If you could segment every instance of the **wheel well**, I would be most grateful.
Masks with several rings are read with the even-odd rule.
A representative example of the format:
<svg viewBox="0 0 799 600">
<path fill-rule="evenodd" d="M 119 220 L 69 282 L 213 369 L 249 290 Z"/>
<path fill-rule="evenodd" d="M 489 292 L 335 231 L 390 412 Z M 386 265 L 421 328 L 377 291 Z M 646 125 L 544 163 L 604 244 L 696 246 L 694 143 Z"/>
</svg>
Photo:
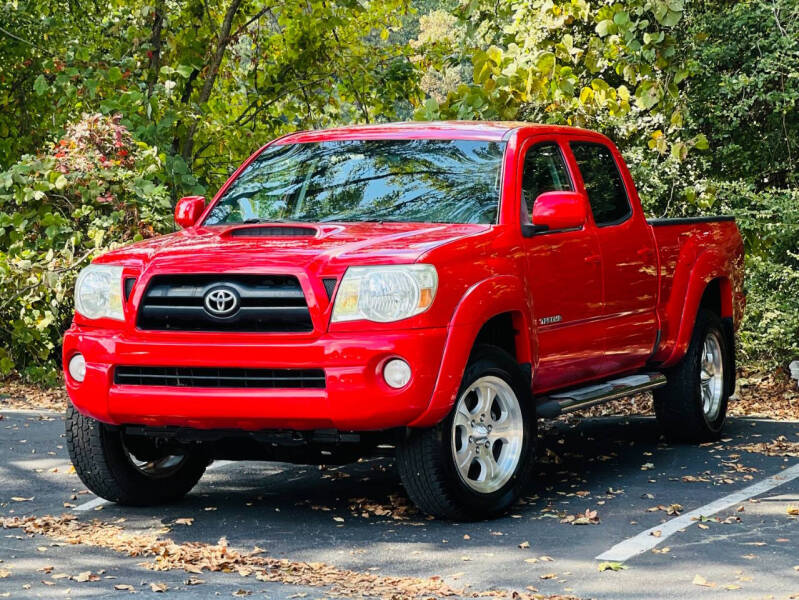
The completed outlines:
<svg viewBox="0 0 799 600">
<path fill-rule="evenodd" d="M 497 315 L 488 320 L 481 328 L 474 342 L 474 346 L 486 344 L 498 347 L 506 351 L 513 357 L 518 360 L 517 343 L 516 338 L 519 330 L 513 321 L 517 318 L 512 312 L 505 312 Z"/>
<path fill-rule="evenodd" d="M 721 318 L 732 316 L 732 311 L 729 282 L 722 278 L 716 278 L 708 283 L 703 293 L 700 303 L 700 308 L 704 308 L 711 311 Z"/>
<path fill-rule="evenodd" d="M 713 312 L 721 319 L 724 334 L 727 339 L 728 359 L 732 369 L 728 371 L 725 383 L 728 395 L 734 393 L 736 374 L 736 352 L 733 317 L 729 281 L 722 278 L 718 278 L 709 282 L 700 301 L 700 310 L 704 308 Z"/>
</svg>

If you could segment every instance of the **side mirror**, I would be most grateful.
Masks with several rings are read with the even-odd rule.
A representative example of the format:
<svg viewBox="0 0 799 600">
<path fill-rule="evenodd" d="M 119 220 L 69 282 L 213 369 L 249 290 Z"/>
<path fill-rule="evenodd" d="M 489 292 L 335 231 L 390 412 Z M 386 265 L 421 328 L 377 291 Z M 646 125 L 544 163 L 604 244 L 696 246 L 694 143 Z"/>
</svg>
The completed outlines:
<svg viewBox="0 0 799 600">
<path fill-rule="evenodd" d="M 177 203 L 175 207 L 174 217 L 176 224 L 182 228 L 186 228 L 195 225 L 205 209 L 205 197 L 201 196 L 188 196 L 180 199 Z"/>
<path fill-rule="evenodd" d="M 533 207 L 532 222 L 533 226 L 539 230 L 552 230 L 577 229 L 583 226 L 586 220 L 585 202 L 583 196 L 577 192 L 567 191 L 554 191 L 541 194 L 536 199 Z"/>
</svg>

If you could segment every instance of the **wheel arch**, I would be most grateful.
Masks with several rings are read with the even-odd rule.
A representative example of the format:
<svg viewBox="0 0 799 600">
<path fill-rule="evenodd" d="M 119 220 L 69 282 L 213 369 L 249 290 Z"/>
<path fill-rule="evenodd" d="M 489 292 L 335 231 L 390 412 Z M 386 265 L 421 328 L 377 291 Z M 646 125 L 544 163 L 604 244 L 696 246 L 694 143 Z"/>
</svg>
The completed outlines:
<svg viewBox="0 0 799 600">
<path fill-rule="evenodd" d="M 487 278 L 469 288 L 457 306 L 450 322 L 441 365 L 432 397 L 427 409 L 411 423 L 410 427 L 428 427 L 436 424 L 447 415 L 453 404 L 468 361 L 475 346 L 484 343 L 498 346 L 513 356 L 517 363 L 530 365 L 530 374 L 536 362 L 535 343 L 532 308 L 524 291 L 524 284 L 520 278 L 508 275 Z"/>
<path fill-rule="evenodd" d="M 725 261 L 713 252 L 705 252 L 699 257 L 690 273 L 684 294 L 679 296 L 681 310 L 677 312 L 673 310 L 667 319 L 678 322 L 674 339 L 670 348 L 668 346 L 656 357 L 664 368 L 673 366 L 684 356 L 689 346 L 699 310 L 703 308 L 709 310 L 718 316 L 725 324 L 725 334 L 729 328 L 729 343 L 734 346 L 734 327 L 733 286 L 729 276 L 725 269 Z"/>
</svg>

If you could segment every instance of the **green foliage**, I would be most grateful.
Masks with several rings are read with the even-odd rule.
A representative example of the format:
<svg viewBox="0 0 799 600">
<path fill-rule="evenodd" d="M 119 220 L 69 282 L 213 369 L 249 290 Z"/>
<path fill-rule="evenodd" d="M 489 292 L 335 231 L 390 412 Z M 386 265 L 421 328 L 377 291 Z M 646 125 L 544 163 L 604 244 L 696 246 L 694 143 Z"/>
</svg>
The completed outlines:
<svg viewBox="0 0 799 600">
<path fill-rule="evenodd" d="M 0 22 L 13 37 L 0 33 L 0 133 L 9 132 L 0 144 L 0 168 L 12 164 L 23 152 L 34 152 L 46 138 L 86 112 L 120 115 L 134 136 L 162 152 L 165 167 L 159 178 L 171 188 L 173 200 L 183 194 L 211 192 L 227 178 L 230 169 L 268 139 L 289 131 L 357 121 L 394 119 L 399 111 L 410 112 L 410 101 L 417 97 L 415 69 L 406 59 L 406 45 L 391 42 L 391 35 L 408 9 L 406 0 L 314 0 L 295 2 L 228 0 L 218 3 L 170 0 L 112 0 L 101 5 L 60 0 L 20 0 L 0 6 Z"/>
<path fill-rule="evenodd" d="M 27 155 L 0 176 L 0 366 L 0 374 L 16 368 L 31 378 L 47 378 L 58 352 L 62 335 L 72 318 L 72 290 L 77 273 L 92 257 L 120 244 L 165 232 L 171 225 L 170 203 L 166 188 L 158 183 L 156 177 L 162 166 L 154 150 L 134 140 L 118 119 L 92 115 L 68 127 L 65 136 L 46 153 L 37 156 Z"/>
</svg>

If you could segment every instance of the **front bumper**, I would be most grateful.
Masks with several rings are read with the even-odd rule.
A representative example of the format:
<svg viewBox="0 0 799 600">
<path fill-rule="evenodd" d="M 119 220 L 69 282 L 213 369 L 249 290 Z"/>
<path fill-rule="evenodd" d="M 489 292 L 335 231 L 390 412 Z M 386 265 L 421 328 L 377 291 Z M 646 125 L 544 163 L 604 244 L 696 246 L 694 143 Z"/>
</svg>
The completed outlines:
<svg viewBox="0 0 799 600">
<path fill-rule="evenodd" d="M 408 425 L 428 408 L 435 388 L 447 335 L 447 328 L 430 328 L 389 332 L 327 333 L 311 340 L 259 339 L 247 335 L 222 337 L 199 334 L 151 335 L 73 325 L 65 335 L 63 350 L 64 366 L 77 351 L 86 358 L 86 377 L 80 384 L 65 373 L 67 391 L 75 407 L 82 413 L 107 423 L 189 427 L 201 429 L 235 428 L 244 430 L 277 429 L 309 430 L 330 428 L 354 431 L 377 430 Z M 324 389 L 272 389 L 180 387 L 114 384 L 113 370 L 118 365 L 141 366 L 283 368 L 324 368 L 327 383 Z M 382 369 L 386 361 L 399 356 L 409 363 L 413 374 L 410 382 L 400 390 L 392 389 L 383 382 Z"/>
</svg>

